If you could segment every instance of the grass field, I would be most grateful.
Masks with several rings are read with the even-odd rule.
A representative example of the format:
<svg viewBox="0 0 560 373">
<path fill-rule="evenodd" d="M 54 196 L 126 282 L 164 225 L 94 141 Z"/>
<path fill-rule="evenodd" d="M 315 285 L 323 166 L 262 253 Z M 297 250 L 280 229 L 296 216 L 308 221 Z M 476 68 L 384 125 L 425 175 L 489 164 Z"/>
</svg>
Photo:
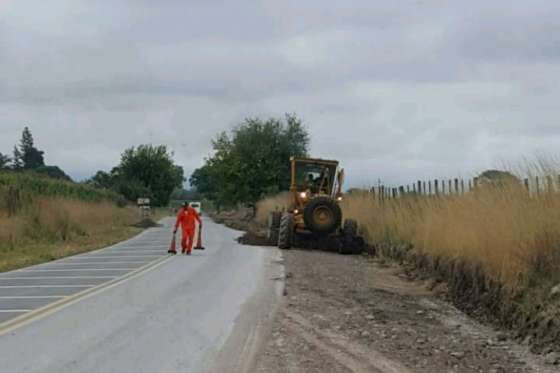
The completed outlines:
<svg viewBox="0 0 560 373">
<path fill-rule="evenodd" d="M 463 196 L 425 197 L 409 197 L 381 202 L 367 193 L 354 194 L 345 199 L 343 206 L 345 216 L 358 219 L 363 234 L 370 243 L 411 244 L 416 250 L 434 257 L 455 259 L 481 266 L 489 277 L 511 287 L 530 286 L 535 282 L 560 282 L 560 274 L 557 270 L 560 265 L 560 193 L 551 193 L 532 198 L 521 186 L 512 184 L 498 188 L 492 187 L 482 187 Z"/>
<path fill-rule="evenodd" d="M 52 260 L 106 246 L 121 241 L 138 233 L 142 230 L 131 226 L 141 220 L 136 207 L 121 205 L 119 197 L 110 192 L 99 191 L 80 184 L 61 182 L 42 177 L 38 178 L 31 175 L 8 173 L 0 173 L 0 272 Z M 161 210 L 156 212 L 154 219 L 162 217 L 165 213 Z M 15 193 L 17 201 L 13 202 Z"/>
<path fill-rule="evenodd" d="M 473 191 L 460 196 L 411 196 L 381 201 L 372 194 L 365 192 L 348 194 L 343 201 L 342 207 L 345 218 L 355 218 L 359 223 L 361 232 L 370 244 L 411 245 L 416 251 L 433 257 L 460 261 L 482 267 L 487 276 L 512 288 L 526 287 L 535 284 L 556 284 L 560 282 L 560 231 L 560 193 L 543 193 L 538 197 L 529 195 L 520 184 L 506 184 L 499 187 L 482 186 Z M 257 204 L 256 221 L 265 225 L 269 211 L 285 207 L 286 195 L 265 198 Z"/>
<path fill-rule="evenodd" d="M 107 200 L 118 202 L 123 202 L 122 197 L 112 191 L 97 189 L 80 183 L 76 183 L 54 179 L 44 176 L 36 175 L 31 172 L 14 172 L 6 170 L 0 170 L 0 191 L 14 188 L 23 194 L 35 196 L 63 197 L 95 202 Z"/>
</svg>

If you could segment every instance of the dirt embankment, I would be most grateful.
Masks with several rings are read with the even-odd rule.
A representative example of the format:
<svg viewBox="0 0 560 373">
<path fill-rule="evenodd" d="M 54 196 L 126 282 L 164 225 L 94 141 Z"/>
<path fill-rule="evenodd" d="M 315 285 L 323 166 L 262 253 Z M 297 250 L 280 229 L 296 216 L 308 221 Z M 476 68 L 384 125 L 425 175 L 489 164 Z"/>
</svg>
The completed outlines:
<svg viewBox="0 0 560 373">
<path fill-rule="evenodd" d="M 447 299 L 459 308 L 482 322 L 490 323 L 506 330 L 511 330 L 513 335 L 518 341 L 530 346 L 532 352 L 547 355 L 552 359 L 560 357 L 560 285 L 549 291 L 547 286 L 530 289 L 521 289 L 517 292 L 507 289 L 501 284 L 489 278 L 481 267 L 472 265 L 460 260 L 446 260 L 434 258 L 428 255 L 419 253 L 410 245 L 377 245 L 376 250 L 380 256 L 394 260 L 403 268 L 409 278 L 419 280 L 429 280 L 430 288 L 439 287 L 445 287 Z"/>
<path fill-rule="evenodd" d="M 421 266 L 404 260 L 407 251 L 386 252 L 386 248 L 377 247 L 378 254 L 393 258 L 384 262 L 383 258 L 370 255 L 358 256 L 347 256 L 315 251 L 292 250 L 283 252 L 286 271 L 286 298 L 274 322 L 273 332 L 257 365 L 256 372 L 325 372 L 523 372 L 557 372 L 560 356 L 549 343 L 540 347 L 541 355 L 534 355 L 529 349 L 535 342 L 527 338 L 521 343 L 515 338 L 516 334 L 496 331 L 470 318 L 452 305 L 455 283 L 450 280 L 449 285 L 440 278 L 419 275 Z M 265 245 L 264 228 L 253 222 L 249 211 L 221 214 L 217 221 L 248 231 L 241 239 L 253 244 Z M 481 287 L 480 283 L 467 282 L 458 277 L 463 289 Z M 406 266 L 398 266 L 398 259 Z M 478 306 L 472 304 L 471 311 Z"/>
<path fill-rule="evenodd" d="M 551 355 L 548 365 L 544 357 L 531 354 L 528 348 L 511 340 L 509 335 L 497 332 L 475 321 L 445 301 L 445 289 L 440 287 L 434 291 L 427 290 L 427 283 L 409 280 L 397 266 L 388 265 L 372 257 L 344 256 L 325 252 L 292 250 L 283 252 L 286 271 L 286 295 L 284 304 L 276 318 L 272 334 L 257 364 L 256 373 L 292 372 L 297 373 L 381 372 L 394 373 L 423 372 L 505 372 L 511 373 L 532 372 L 557 372 Z"/>
<path fill-rule="evenodd" d="M 256 221 L 253 209 L 247 208 L 242 208 L 235 210 L 231 210 L 219 212 L 212 212 L 208 214 L 216 223 L 223 224 L 230 228 L 245 232 L 238 240 L 241 243 L 249 245 L 256 245 L 265 246 L 270 244 L 266 238 L 266 227 Z"/>
</svg>

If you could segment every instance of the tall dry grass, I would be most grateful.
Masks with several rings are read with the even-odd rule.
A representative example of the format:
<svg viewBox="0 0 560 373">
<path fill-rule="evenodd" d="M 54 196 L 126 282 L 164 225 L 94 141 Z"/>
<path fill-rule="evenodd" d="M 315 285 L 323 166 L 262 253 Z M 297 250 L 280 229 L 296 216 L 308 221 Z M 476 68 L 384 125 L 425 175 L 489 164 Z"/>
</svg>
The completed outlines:
<svg viewBox="0 0 560 373">
<path fill-rule="evenodd" d="M 138 222 L 138 213 L 134 208 L 126 207 L 117 207 L 114 203 L 107 201 L 88 201 L 58 197 L 46 197 L 42 196 L 26 200 L 24 204 L 15 215 L 9 215 L 5 205 L 0 203 L 0 271 L 6 270 L 57 258 L 98 247 L 127 238 L 138 230 L 131 228 L 131 224 Z M 0 190 L 0 201 L 8 197 L 6 191 Z"/>
<path fill-rule="evenodd" d="M 284 192 L 276 195 L 267 197 L 261 200 L 257 203 L 256 210 L 255 221 L 260 225 L 264 226 L 267 224 L 270 212 L 277 211 L 283 211 L 287 210 L 289 203 L 289 198 L 290 196 L 288 192 Z"/>
<path fill-rule="evenodd" d="M 462 196 L 422 197 L 409 197 L 393 200 L 380 201 L 367 193 L 351 194 L 343 203 L 344 215 L 359 220 L 362 233 L 370 243 L 412 244 L 416 250 L 438 258 L 455 259 L 481 266 L 490 277 L 511 287 L 526 286 L 537 279 L 541 281 L 560 281 L 560 197 L 560 193 L 543 194 L 539 197 L 531 196 L 516 183 L 497 187 L 486 186 Z"/>
</svg>

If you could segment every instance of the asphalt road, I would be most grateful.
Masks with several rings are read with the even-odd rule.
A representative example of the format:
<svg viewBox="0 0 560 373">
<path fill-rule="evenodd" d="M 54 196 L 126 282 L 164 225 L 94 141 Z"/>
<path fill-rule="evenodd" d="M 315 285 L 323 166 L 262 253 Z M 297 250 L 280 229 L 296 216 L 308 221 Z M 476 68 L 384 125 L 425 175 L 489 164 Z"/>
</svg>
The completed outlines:
<svg viewBox="0 0 560 373">
<path fill-rule="evenodd" d="M 164 227 L 150 229 L 130 240 L 108 248 L 0 275 L 0 350 L 1 372 L 185 372 L 232 371 L 249 369 L 253 356 L 261 345 L 260 337 L 268 327 L 281 287 L 282 270 L 275 250 L 241 246 L 234 241 L 240 233 L 208 221 L 204 222 L 206 251 L 194 251 L 192 256 L 168 256 L 166 252 L 169 244 L 172 219 L 164 219 Z"/>
</svg>

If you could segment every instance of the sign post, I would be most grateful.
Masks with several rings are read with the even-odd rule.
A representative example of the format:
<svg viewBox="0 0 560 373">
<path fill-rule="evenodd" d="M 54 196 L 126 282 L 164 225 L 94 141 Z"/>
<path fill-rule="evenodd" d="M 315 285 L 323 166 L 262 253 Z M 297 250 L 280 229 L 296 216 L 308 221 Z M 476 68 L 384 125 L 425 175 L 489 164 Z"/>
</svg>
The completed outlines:
<svg viewBox="0 0 560 373">
<path fill-rule="evenodd" d="M 151 208 L 150 204 L 151 202 L 149 198 L 138 198 L 137 202 L 138 208 L 139 206 L 140 216 L 143 218 L 149 216 L 151 212 Z"/>
</svg>

